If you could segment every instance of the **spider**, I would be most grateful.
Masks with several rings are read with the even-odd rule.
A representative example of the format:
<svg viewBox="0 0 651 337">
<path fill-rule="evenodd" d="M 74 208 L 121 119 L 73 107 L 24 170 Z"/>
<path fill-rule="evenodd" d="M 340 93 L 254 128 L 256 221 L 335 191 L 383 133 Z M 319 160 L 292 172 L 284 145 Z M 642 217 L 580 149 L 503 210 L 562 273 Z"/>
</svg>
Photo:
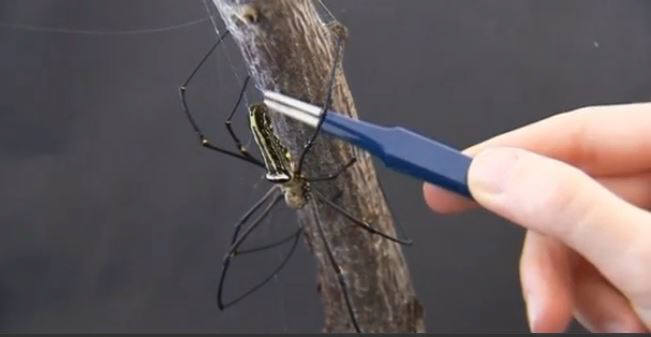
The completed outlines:
<svg viewBox="0 0 651 337">
<path fill-rule="evenodd" d="M 258 159 L 245 148 L 231 126 L 231 122 L 242 101 L 250 81 L 250 76 L 246 77 L 234 106 L 225 122 L 225 126 L 233 141 L 237 150 L 233 151 L 214 145 L 205 135 L 198 125 L 189 108 L 186 95 L 188 87 L 195 76 L 224 39 L 230 34 L 226 30 L 218 39 L 179 88 L 179 94 L 184 113 L 203 147 L 242 160 L 266 170 L 265 179 L 273 185 L 239 220 L 235 225 L 229 248 L 223 259 L 217 294 L 217 305 L 221 311 L 239 302 L 265 285 L 284 267 L 293 253 L 304 229 L 299 225 L 297 230 L 289 236 L 272 243 L 252 249 L 241 249 L 244 242 L 283 199 L 288 207 L 294 209 L 301 209 L 312 199 L 319 200 L 349 220 L 357 227 L 375 235 L 402 245 L 410 245 L 412 241 L 391 236 L 374 229 L 372 225 L 356 217 L 334 202 L 338 197 L 328 198 L 310 183 L 335 180 L 356 162 L 355 157 L 330 175 L 319 177 L 308 177 L 303 174 L 303 166 L 306 156 L 311 150 L 318 135 L 327 112 L 331 104 L 336 72 L 340 62 L 342 51 L 342 37 L 337 40 L 337 52 L 330 73 L 320 122 L 304 147 L 297 161 L 294 161 L 288 150 L 282 143 L 274 131 L 267 107 L 263 104 L 254 104 L 249 107 L 249 126 L 263 160 Z M 224 284 L 231 264 L 236 256 L 264 251 L 287 243 L 291 241 L 291 248 L 271 274 L 245 292 L 230 300 L 224 300 Z M 345 303 L 351 323 L 357 332 L 361 332 L 348 291 L 350 287 L 331 249 L 331 245 L 326 238 L 322 223 L 317 222 L 318 234 L 323 243 L 329 263 L 335 272 Z M 260 214 L 252 220 L 255 213 Z"/>
</svg>

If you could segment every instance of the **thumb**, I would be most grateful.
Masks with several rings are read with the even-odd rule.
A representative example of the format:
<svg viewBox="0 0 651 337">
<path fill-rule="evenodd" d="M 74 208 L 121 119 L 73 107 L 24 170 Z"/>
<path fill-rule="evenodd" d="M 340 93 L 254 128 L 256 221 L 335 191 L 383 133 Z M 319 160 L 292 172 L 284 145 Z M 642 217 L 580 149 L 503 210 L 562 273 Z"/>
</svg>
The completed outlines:
<svg viewBox="0 0 651 337">
<path fill-rule="evenodd" d="M 512 148 L 490 148 L 477 155 L 471 165 L 468 175 L 469 187 L 476 201 L 489 210 L 523 227 L 560 240 L 583 256 L 630 299 L 647 308 L 650 301 L 649 287 L 651 277 L 651 214 L 624 201 L 578 169 L 556 160 L 541 156 L 524 150 Z"/>
</svg>

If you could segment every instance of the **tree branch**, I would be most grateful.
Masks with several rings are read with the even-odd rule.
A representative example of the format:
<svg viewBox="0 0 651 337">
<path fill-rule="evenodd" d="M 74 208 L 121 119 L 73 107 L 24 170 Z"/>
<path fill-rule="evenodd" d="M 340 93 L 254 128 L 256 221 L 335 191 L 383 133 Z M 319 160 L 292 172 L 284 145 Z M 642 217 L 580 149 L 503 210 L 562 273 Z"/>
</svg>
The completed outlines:
<svg viewBox="0 0 651 337">
<path fill-rule="evenodd" d="M 319 269 L 319 286 L 324 306 L 326 332 L 341 332 L 353 330 L 336 276 L 329 263 L 316 224 L 320 223 L 324 228 L 326 237 L 350 287 L 349 291 L 356 317 L 363 332 L 424 332 L 423 309 L 415 296 L 408 269 L 400 246 L 376 235 L 372 235 L 352 224 L 350 220 L 313 197 L 309 204 L 298 212 L 299 221 L 305 229 L 307 242 L 317 258 Z M 229 30 L 237 42 L 258 89 L 277 91 L 322 106 L 326 90 L 328 74 L 335 57 L 337 36 L 346 36 L 346 29 L 338 24 L 324 24 L 318 14 L 313 2 L 308 0 L 213 0 Z M 342 193 L 337 203 L 352 214 L 373 224 L 377 230 L 395 236 L 394 221 L 378 182 L 371 159 L 366 153 L 321 135 L 305 163 L 304 175 L 308 177 L 323 177 L 333 173 L 355 155 L 359 161 L 335 181 L 314 182 L 311 187 L 330 197 Z M 278 134 L 296 159 L 312 131 L 275 113 L 272 117 Z M 357 113 L 342 67 L 337 76 L 332 105 L 334 110 L 356 117 Z"/>
</svg>

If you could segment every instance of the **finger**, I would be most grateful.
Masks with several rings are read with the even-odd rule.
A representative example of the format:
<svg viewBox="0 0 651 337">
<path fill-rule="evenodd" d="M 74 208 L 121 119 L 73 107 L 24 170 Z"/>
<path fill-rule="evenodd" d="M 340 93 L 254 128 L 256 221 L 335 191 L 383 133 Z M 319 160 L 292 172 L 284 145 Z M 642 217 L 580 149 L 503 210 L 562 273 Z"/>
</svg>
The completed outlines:
<svg viewBox="0 0 651 337">
<path fill-rule="evenodd" d="M 477 203 L 473 201 L 435 185 L 426 182 L 423 186 L 423 194 L 427 205 L 436 212 L 446 214 L 451 214 L 460 212 L 469 209 L 478 207 Z M 472 157 L 475 155 L 470 149 L 467 149 L 462 152 Z"/>
<path fill-rule="evenodd" d="M 584 262 L 582 267 L 577 269 L 574 277 L 575 285 L 575 311 L 574 315 L 581 324 L 592 332 L 611 333 L 637 333 L 648 332 L 645 326 L 631 306 L 629 300 L 625 297 L 600 275 L 592 266 Z"/>
<path fill-rule="evenodd" d="M 544 333 L 562 332 L 566 330 L 572 318 L 573 308 L 572 280 L 569 260 L 571 252 L 561 242 L 528 230 L 520 261 L 520 277 L 524 296 L 527 307 L 527 313 L 531 332 Z"/>
<path fill-rule="evenodd" d="M 427 183 L 423 184 L 423 194 L 427 205 L 436 212 L 446 214 L 451 214 L 460 212 L 469 209 L 479 207 L 476 203 L 468 199 L 451 192 L 438 186 Z"/>
<path fill-rule="evenodd" d="M 522 148 L 569 163 L 584 170 L 594 176 L 637 173 L 651 169 L 651 156 L 640 155 L 648 152 L 651 147 L 651 137 L 647 137 L 651 129 L 651 103 L 634 104 L 583 108 L 572 112 L 557 115 L 501 135 L 468 149 L 466 153 L 475 154 L 489 147 L 505 146 Z"/>
<path fill-rule="evenodd" d="M 473 160 L 469 172 L 469 187 L 476 200 L 486 208 L 526 228 L 558 239 L 583 256 L 600 270 L 602 274 L 628 297 L 639 301 L 650 300 L 649 285 L 651 281 L 651 238 L 651 214 L 624 201 L 579 170 L 561 162 L 518 149 L 506 148 L 492 148 L 482 152 Z"/>
<path fill-rule="evenodd" d="M 636 174 L 630 176 L 616 177 L 606 177 L 596 178 L 596 180 L 612 192 L 616 194 L 628 202 L 643 208 L 647 209 L 651 208 L 651 173 L 645 172 L 646 173 Z M 423 192 L 426 203 L 433 210 L 439 213 L 446 214 L 452 214 L 478 207 L 477 203 L 471 201 L 447 190 L 431 184 L 425 183 L 423 187 Z"/>
<path fill-rule="evenodd" d="M 572 112 L 557 115 L 498 136 L 464 150 L 463 152 L 473 157 L 479 152 L 490 147 L 518 147 L 569 163 L 583 169 L 593 176 L 635 174 L 651 169 L 651 157 L 639 155 L 650 148 L 651 138 L 645 137 L 651 128 L 651 103 L 582 108 Z M 434 186 L 427 185 L 424 189 L 427 203 L 434 210 L 441 213 L 454 213 L 474 207 L 474 204 L 447 191 Z"/>
<path fill-rule="evenodd" d="M 647 209 L 651 208 L 651 173 L 646 172 L 640 174 L 622 177 L 604 177 L 596 179 L 608 189 L 619 196 L 626 201 L 639 207 Z"/>
</svg>

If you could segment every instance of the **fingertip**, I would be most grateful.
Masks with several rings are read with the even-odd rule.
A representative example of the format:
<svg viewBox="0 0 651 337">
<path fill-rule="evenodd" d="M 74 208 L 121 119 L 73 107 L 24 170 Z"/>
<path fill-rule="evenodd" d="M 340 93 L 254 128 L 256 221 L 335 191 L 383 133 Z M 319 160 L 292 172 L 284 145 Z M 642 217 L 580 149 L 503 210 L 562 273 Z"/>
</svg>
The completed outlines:
<svg viewBox="0 0 651 337">
<path fill-rule="evenodd" d="M 451 214 L 458 213 L 476 206 L 475 203 L 465 198 L 448 191 L 440 187 L 427 183 L 423 183 L 423 193 L 425 201 L 429 208 L 438 213 L 445 214 Z"/>
<path fill-rule="evenodd" d="M 529 325 L 531 333 L 559 333 L 564 332 L 567 330 L 572 318 L 571 310 L 566 310 L 566 306 L 561 308 L 561 304 L 559 302 L 548 299 L 542 299 L 543 303 L 527 302 L 528 318 Z"/>
<path fill-rule="evenodd" d="M 566 330 L 572 318 L 573 300 L 573 290 L 568 262 L 568 250 L 557 241 L 536 233 L 528 231 L 520 262 L 520 277 L 527 310 L 527 316 L 531 332 L 542 333 L 562 332 Z"/>
</svg>

